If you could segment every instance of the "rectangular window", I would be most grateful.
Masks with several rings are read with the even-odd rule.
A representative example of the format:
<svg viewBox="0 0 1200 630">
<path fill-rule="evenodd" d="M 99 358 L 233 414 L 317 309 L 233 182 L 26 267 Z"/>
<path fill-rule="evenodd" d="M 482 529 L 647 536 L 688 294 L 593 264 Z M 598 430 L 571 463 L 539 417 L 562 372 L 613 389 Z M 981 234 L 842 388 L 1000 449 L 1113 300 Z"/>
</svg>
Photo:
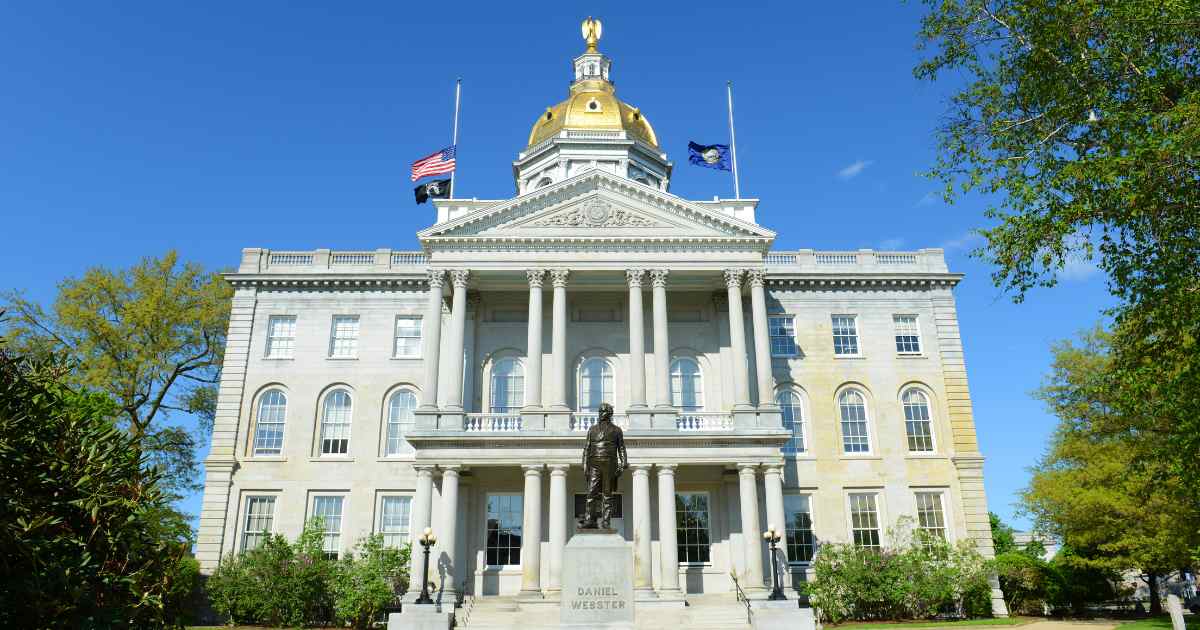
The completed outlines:
<svg viewBox="0 0 1200 630">
<path fill-rule="evenodd" d="M 916 315 L 893 315 L 896 350 L 900 354 L 921 354 L 920 334 Z"/>
<path fill-rule="evenodd" d="M 916 492 L 916 497 L 918 524 L 920 530 L 938 539 L 946 540 L 946 534 L 942 500 L 942 492 Z"/>
<path fill-rule="evenodd" d="M 876 500 L 876 495 L 872 493 L 855 493 L 849 495 L 850 512 L 853 542 L 858 546 L 876 550 L 881 549 L 879 522 Z"/>
<path fill-rule="evenodd" d="M 323 550 L 326 556 L 331 559 L 337 559 L 339 555 L 343 507 L 343 496 L 315 496 L 313 515 L 323 520 L 324 528 Z"/>
<path fill-rule="evenodd" d="M 275 496 L 251 496 L 247 498 L 245 522 L 243 536 L 242 551 L 247 551 L 257 548 L 272 531 L 275 501 Z"/>
<path fill-rule="evenodd" d="M 396 317 L 394 351 L 394 358 L 415 358 L 421 355 L 422 318 L 418 316 L 401 315 Z"/>
<path fill-rule="evenodd" d="M 396 548 L 401 547 L 408 542 L 411 507 L 411 496 L 386 496 L 382 498 L 379 531 L 382 534 L 385 546 Z"/>
<path fill-rule="evenodd" d="M 296 316 L 286 315 L 270 316 L 268 322 L 268 332 L 266 354 L 267 358 L 293 358 L 294 352 L 296 321 Z"/>
<path fill-rule="evenodd" d="M 789 357 L 798 355 L 795 339 L 794 316 L 772 316 L 768 318 L 768 326 L 772 356 Z"/>
<path fill-rule="evenodd" d="M 789 562 L 797 563 L 802 562 L 811 562 L 815 549 L 810 506 L 810 497 L 806 495 L 784 495 L 786 522 L 786 551 Z"/>
<path fill-rule="evenodd" d="M 355 315 L 339 315 L 333 317 L 332 323 L 329 356 L 339 358 L 351 358 L 356 357 L 359 328 L 359 317 Z"/>
<path fill-rule="evenodd" d="M 832 328 L 835 356 L 854 356 L 859 354 L 859 346 L 856 325 L 856 315 L 832 315 Z"/>
<path fill-rule="evenodd" d="M 518 494 L 487 494 L 486 548 L 485 553 L 487 566 L 507 566 L 519 565 L 521 561 L 520 555 L 522 539 L 523 497 Z"/>
<path fill-rule="evenodd" d="M 705 492 L 682 492 L 676 494 L 677 544 L 679 564 L 706 564 L 710 562 L 711 541 L 710 530 L 710 512 L 709 495 Z"/>
</svg>

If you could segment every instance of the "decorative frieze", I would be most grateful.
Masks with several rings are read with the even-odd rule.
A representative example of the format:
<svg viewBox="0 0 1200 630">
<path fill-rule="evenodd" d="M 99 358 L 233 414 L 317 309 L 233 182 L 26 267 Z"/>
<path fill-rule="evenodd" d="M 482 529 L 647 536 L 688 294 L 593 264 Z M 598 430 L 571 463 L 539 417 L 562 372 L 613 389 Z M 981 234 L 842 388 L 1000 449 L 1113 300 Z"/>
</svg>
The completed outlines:
<svg viewBox="0 0 1200 630">
<path fill-rule="evenodd" d="M 610 204 L 599 199 L 594 199 L 581 207 L 565 212 L 559 213 L 532 223 L 533 227 L 662 227 L 661 223 L 622 208 L 615 208 Z"/>
</svg>

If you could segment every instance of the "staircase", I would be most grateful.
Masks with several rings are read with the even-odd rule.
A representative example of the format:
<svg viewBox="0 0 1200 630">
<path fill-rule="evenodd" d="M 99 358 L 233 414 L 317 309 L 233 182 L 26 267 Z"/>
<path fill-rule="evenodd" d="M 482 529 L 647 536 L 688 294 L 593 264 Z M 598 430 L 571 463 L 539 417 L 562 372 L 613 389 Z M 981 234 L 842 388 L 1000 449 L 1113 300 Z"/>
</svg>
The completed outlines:
<svg viewBox="0 0 1200 630">
<path fill-rule="evenodd" d="M 737 601 L 733 594 L 703 594 L 688 596 L 688 607 L 674 608 L 635 607 L 635 623 L 638 630 L 658 630 L 688 628 L 708 630 L 749 630 L 745 606 Z M 476 597 L 467 602 L 457 615 L 459 627 L 471 630 L 498 630 L 502 629 L 531 630 L 549 630 L 558 628 L 558 607 L 544 605 L 521 608 L 515 597 Z"/>
</svg>

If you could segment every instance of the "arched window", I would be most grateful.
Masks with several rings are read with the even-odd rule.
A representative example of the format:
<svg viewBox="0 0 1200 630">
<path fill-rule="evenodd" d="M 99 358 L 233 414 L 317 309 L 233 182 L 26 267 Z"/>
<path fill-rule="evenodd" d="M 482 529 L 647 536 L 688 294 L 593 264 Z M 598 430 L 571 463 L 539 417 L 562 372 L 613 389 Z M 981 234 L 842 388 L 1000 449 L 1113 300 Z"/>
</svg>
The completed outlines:
<svg viewBox="0 0 1200 630">
<path fill-rule="evenodd" d="M 908 447 L 910 451 L 933 451 L 933 438 L 929 403 L 926 395 L 920 390 L 916 388 L 909 388 L 902 394 L 902 402 L 905 416 Z"/>
<path fill-rule="evenodd" d="M 791 436 L 783 449 L 784 454 L 791 454 L 802 453 L 806 451 L 806 445 L 803 421 L 803 411 L 800 397 L 795 391 L 785 390 L 778 393 L 776 400 L 781 410 L 784 427 L 791 430 Z"/>
<path fill-rule="evenodd" d="M 281 451 L 285 423 L 287 398 L 284 393 L 276 388 L 266 392 L 260 397 L 255 427 L 255 432 L 253 444 L 253 456 L 272 455 L 279 455 Z"/>
<path fill-rule="evenodd" d="M 546 186 L 550 185 L 552 183 L 552 179 L 548 177 L 543 177 L 536 184 L 535 188 L 539 189 Z"/>
<path fill-rule="evenodd" d="M 502 414 L 518 413 L 524 403 L 524 379 L 523 366 L 517 358 L 505 358 L 496 362 L 493 367 L 491 377 L 490 412 Z"/>
<path fill-rule="evenodd" d="M 327 394 L 323 406 L 320 436 L 320 455 L 345 455 L 348 451 L 348 445 L 351 434 L 352 402 L 349 392 L 340 389 Z"/>
<path fill-rule="evenodd" d="M 699 365 L 695 359 L 687 357 L 674 359 L 670 367 L 670 390 L 672 405 L 681 411 L 690 412 L 702 411 L 704 407 L 702 385 L 702 375 Z"/>
<path fill-rule="evenodd" d="M 414 410 L 417 405 L 417 400 L 415 395 L 412 391 L 404 389 L 396 392 L 390 397 L 388 405 L 385 456 L 393 456 L 411 453 L 412 449 L 404 437 L 414 424 Z"/>
<path fill-rule="evenodd" d="M 584 361 L 580 367 L 578 382 L 578 411 L 597 412 L 601 403 L 606 402 L 612 405 L 614 401 L 613 384 L 613 370 L 608 360 L 601 357 L 593 357 Z"/>
<path fill-rule="evenodd" d="M 870 452 L 867 411 L 864 397 L 858 390 L 850 389 L 843 392 L 839 397 L 839 404 L 842 428 L 842 434 L 844 453 L 865 453 Z"/>
</svg>

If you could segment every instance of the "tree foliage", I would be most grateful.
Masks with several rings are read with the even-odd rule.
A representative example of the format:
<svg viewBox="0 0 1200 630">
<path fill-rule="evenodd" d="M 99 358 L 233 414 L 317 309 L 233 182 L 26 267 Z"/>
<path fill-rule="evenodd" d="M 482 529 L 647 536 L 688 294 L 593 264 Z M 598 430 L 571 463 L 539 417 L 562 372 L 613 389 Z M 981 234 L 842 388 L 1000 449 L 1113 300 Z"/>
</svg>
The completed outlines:
<svg viewBox="0 0 1200 630">
<path fill-rule="evenodd" d="M 918 47 L 929 54 L 915 69 L 916 77 L 934 81 L 947 74 L 965 79 L 951 98 L 945 123 L 938 132 L 939 155 L 930 175 L 944 183 L 947 201 L 972 191 L 989 193 L 992 226 L 981 231 L 988 243 L 977 254 L 996 264 L 993 281 L 1020 301 L 1032 287 L 1054 285 L 1060 271 L 1068 264 L 1095 260 L 1117 300 L 1112 382 L 1126 394 L 1108 402 L 1122 410 L 1104 430 L 1112 434 L 1139 433 L 1134 465 L 1167 460 L 1173 473 L 1186 474 L 1194 495 L 1200 494 L 1200 218 L 1200 0 L 925 0 L 928 10 L 918 36 Z"/>
<path fill-rule="evenodd" d="M 122 425 L 149 456 L 152 464 L 164 470 L 164 481 L 174 493 L 197 488 L 196 437 L 208 434 L 204 427 L 195 434 L 163 420 L 169 412 L 198 413 L 206 425 L 211 422 L 229 315 L 231 289 L 218 274 L 206 272 L 197 264 L 180 264 L 173 250 L 161 258 L 147 258 L 125 270 L 91 268 L 81 277 L 64 280 L 50 311 L 14 292 L 5 296 L 11 316 L 3 332 L 9 346 L 27 355 L 66 354 L 73 368 L 63 377 L 72 388 L 106 392 L 116 403 Z"/>
<path fill-rule="evenodd" d="M 36 360 L 15 356 L 0 347 L 0 498 L 0 628 L 78 628 L 157 627 L 180 622 L 198 576 L 187 556 L 192 536 L 186 521 L 170 508 L 168 496 L 159 483 L 160 472 L 149 469 L 135 438 L 114 424 L 120 408 L 105 394 L 70 389 L 60 382 L 70 370 L 51 356 Z"/>
<path fill-rule="evenodd" d="M 408 589 L 408 570 L 411 546 L 407 545 L 400 549 L 385 547 L 381 534 L 374 534 L 359 542 L 352 553 L 338 561 L 334 571 L 331 587 L 334 599 L 334 607 L 337 618 L 355 628 L 366 629 L 379 618 L 384 609 L 392 604 L 398 594 Z"/>
</svg>

